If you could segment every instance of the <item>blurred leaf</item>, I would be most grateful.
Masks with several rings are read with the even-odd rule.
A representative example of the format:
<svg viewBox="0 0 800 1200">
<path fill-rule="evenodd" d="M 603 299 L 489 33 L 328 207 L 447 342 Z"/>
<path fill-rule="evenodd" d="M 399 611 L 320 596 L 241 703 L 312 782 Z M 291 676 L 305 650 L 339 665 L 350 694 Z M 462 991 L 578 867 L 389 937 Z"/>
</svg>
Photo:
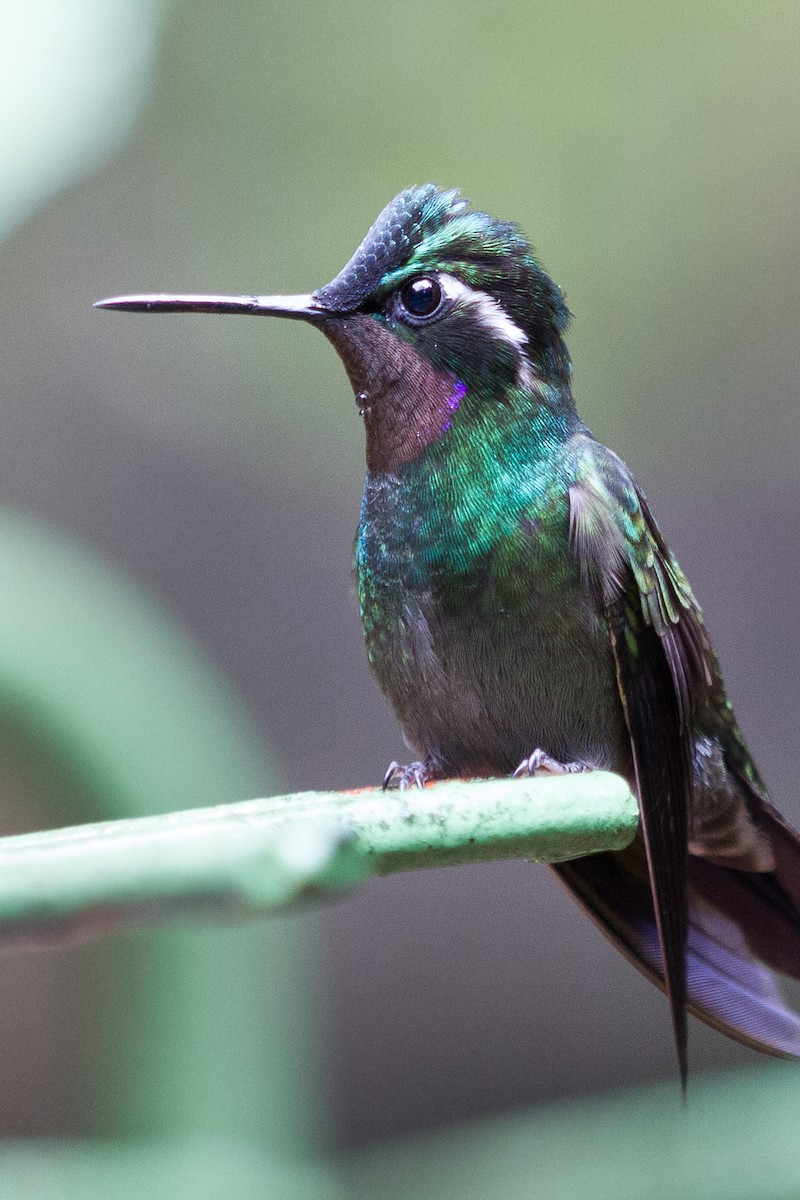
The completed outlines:
<svg viewBox="0 0 800 1200">
<path fill-rule="evenodd" d="M 0 0 L 0 158 L 4 165 L 0 181 L 0 238 L 4 237 L 50 195 L 89 174 L 119 146 L 139 116 L 154 62 L 157 35 L 167 0 Z"/>
</svg>

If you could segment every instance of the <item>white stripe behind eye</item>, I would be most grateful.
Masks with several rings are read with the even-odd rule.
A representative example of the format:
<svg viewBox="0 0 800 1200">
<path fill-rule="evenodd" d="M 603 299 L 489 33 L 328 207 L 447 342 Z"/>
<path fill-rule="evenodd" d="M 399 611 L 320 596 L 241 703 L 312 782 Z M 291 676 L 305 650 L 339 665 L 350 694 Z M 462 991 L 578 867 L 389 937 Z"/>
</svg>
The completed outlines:
<svg viewBox="0 0 800 1200">
<path fill-rule="evenodd" d="M 438 277 L 440 285 L 448 298 L 461 304 L 470 306 L 475 312 L 481 325 L 489 332 L 512 347 L 518 355 L 517 383 L 520 388 L 530 387 L 532 381 L 532 373 L 530 363 L 525 348 L 528 342 L 527 334 L 514 322 L 496 299 L 485 292 L 471 288 L 462 281 L 443 272 Z"/>
</svg>

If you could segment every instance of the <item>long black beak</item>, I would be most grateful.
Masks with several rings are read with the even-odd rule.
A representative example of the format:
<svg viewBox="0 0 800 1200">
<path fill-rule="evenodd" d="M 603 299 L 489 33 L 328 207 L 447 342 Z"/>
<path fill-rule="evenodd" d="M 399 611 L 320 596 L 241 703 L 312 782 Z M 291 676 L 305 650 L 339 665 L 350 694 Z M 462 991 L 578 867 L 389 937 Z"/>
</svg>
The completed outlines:
<svg viewBox="0 0 800 1200">
<path fill-rule="evenodd" d="M 196 312 L 226 314 L 226 313 L 274 316 L 309 321 L 321 321 L 332 316 L 332 312 L 317 303 L 311 294 L 283 296 L 262 295 L 236 296 L 178 294 L 136 294 L 109 298 L 95 302 L 94 307 L 99 308 L 138 312 Z"/>
</svg>

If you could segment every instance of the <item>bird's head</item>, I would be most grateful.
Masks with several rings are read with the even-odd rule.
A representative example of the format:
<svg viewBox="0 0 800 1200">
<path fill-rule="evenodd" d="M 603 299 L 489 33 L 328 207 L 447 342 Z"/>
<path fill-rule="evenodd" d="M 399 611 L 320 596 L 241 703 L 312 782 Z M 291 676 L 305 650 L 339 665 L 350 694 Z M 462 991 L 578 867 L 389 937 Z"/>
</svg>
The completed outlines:
<svg viewBox="0 0 800 1200">
<path fill-rule="evenodd" d="M 368 462 L 373 470 L 392 469 L 415 458 L 458 425 L 464 430 L 476 418 L 492 420 L 492 409 L 568 398 L 570 366 L 562 335 L 570 318 L 562 293 L 545 272 L 517 227 L 470 209 L 459 193 L 428 184 L 404 190 L 383 210 L 348 263 L 331 282 L 308 295 L 234 297 L 170 295 L 125 296 L 98 302 L 98 307 L 140 311 L 234 312 L 289 317 L 318 325 L 334 345 L 344 362 L 366 425 Z"/>
</svg>

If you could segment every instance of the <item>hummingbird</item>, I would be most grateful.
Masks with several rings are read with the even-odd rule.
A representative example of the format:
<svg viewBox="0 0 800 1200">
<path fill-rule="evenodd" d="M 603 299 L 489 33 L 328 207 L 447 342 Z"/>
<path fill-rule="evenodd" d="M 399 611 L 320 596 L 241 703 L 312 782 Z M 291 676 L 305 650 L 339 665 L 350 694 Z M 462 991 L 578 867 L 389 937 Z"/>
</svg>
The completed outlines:
<svg viewBox="0 0 800 1200">
<path fill-rule="evenodd" d="M 517 226 L 472 209 L 459 192 L 428 184 L 404 190 L 384 208 L 345 267 L 331 282 L 309 294 L 240 296 L 143 294 L 98 301 L 98 307 L 130 311 L 240 313 L 291 318 L 319 327 L 342 358 L 366 432 L 366 479 L 354 553 L 359 600 L 369 662 L 398 719 L 414 761 L 390 764 L 383 785 L 403 788 L 445 778 L 611 770 L 627 778 L 638 799 L 641 826 L 631 847 L 553 865 L 557 875 L 612 942 L 667 995 L 683 1089 L 687 1078 L 687 1011 L 742 1043 L 778 1057 L 800 1058 L 800 1018 L 780 996 L 773 970 L 800 980 L 800 838 L 773 807 L 736 723 L 701 610 L 629 467 L 589 431 L 575 407 L 565 335 L 570 317 L 564 297 Z"/>
</svg>

